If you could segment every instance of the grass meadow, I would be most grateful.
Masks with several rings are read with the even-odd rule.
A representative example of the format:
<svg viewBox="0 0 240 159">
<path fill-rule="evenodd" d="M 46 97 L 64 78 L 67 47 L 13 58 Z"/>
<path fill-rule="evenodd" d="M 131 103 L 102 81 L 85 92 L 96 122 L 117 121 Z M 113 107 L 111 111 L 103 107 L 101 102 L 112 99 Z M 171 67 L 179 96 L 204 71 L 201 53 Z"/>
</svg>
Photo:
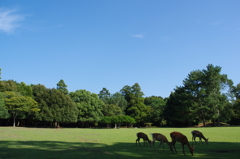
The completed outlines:
<svg viewBox="0 0 240 159">
<path fill-rule="evenodd" d="M 0 159 L 66 159 L 73 158 L 92 159 L 96 158 L 101 159 L 109 159 L 152 158 L 150 159 L 159 158 L 174 158 L 178 159 L 185 158 L 204 158 L 208 159 L 231 158 L 240 158 L 240 127 L 228 127 L 194 128 L 139 128 L 103 129 L 91 129 L 69 128 L 57 128 L 59 129 L 44 128 L 0 127 Z M 167 145 L 164 143 L 164 152 L 162 147 L 155 151 L 149 147 L 144 147 L 142 140 L 140 141 L 142 145 L 141 147 L 135 145 L 136 135 L 137 132 L 144 132 L 150 137 L 149 133 L 162 133 L 171 141 L 169 133 L 173 131 L 178 131 L 186 135 L 191 145 L 192 145 L 192 137 L 190 132 L 195 129 L 203 132 L 206 138 L 209 138 L 209 144 L 200 144 L 198 138 L 195 140 L 199 143 L 195 147 L 194 156 L 191 156 L 189 149 L 185 146 L 186 157 L 182 152 L 182 148 L 180 143 L 176 143 L 177 154 L 172 154 Z M 160 142 L 156 142 L 155 144 L 156 148 Z"/>
</svg>

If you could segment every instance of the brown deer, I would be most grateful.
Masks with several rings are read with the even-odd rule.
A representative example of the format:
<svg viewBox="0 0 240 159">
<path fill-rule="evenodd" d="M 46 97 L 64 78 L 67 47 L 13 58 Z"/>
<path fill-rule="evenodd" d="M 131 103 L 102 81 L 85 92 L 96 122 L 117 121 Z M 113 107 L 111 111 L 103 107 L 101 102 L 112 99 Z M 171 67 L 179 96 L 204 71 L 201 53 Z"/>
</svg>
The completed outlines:
<svg viewBox="0 0 240 159">
<path fill-rule="evenodd" d="M 199 143 L 201 141 L 203 145 L 202 139 L 204 139 L 206 143 L 207 144 L 208 144 L 208 140 L 209 138 L 206 139 L 203 134 L 199 131 L 195 130 L 194 130 L 191 132 L 192 136 L 192 142 L 193 144 L 193 139 L 197 145 L 197 142 L 195 140 L 196 137 L 199 137 Z"/>
<path fill-rule="evenodd" d="M 144 133 L 142 132 L 140 132 L 135 135 L 137 136 L 136 143 L 136 147 L 137 145 L 137 141 L 139 144 L 139 146 L 141 146 L 139 140 L 142 138 L 144 142 L 144 146 L 145 146 L 145 142 L 146 142 L 150 143 L 148 144 L 151 145 L 151 140 L 149 140 L 148 136 Z"/>
<path fill-rule="evenodd" d="M 186 136 L 179 132 L 174 132 L 170 133 L 170 135 L 172 139 L 172 144 L 174 148 L 176 153 L 177 153 L 175 146 L 175 145 L 176 142 L 180 142 L 182 146 L 184 155 L 186 155 L 184 149 L 184 145 L 187 145 L 189 149 L 191 154 L 192 154 L 193 157 L 194 153 L 194 147 L 195 146 L 191 147 Z"/>
<path fill-rule="evenodd" d="M 157 149 L 159 148 L 162 143 L 163 146 L 163 151 L 164 149 L 164 143 L 168 144 L 169 147 L 172 152 L 173 153 L 174 153 L 173 150 L 171 141 L 170 143 L 167 138 L 165 138 L 167 137 L 159 133 L 153 133 L 149 135 L 152 135 L 152 144 L 150 145 L 153 145 L 155 151 L 155 148 L 154 144 L 156 140 L 159 141 L 160 141 L 160 143 Z"/>
</svg>

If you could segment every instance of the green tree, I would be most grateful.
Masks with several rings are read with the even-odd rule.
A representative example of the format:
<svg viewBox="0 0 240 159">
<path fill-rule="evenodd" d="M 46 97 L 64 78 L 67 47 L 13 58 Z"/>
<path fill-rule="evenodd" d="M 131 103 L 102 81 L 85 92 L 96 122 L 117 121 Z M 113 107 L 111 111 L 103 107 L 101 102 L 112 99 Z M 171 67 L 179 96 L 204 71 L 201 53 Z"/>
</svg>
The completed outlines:
<svg viewBox="0 0 240 159">
<path fill-rule="evenodd" d="M 31 85 L 27 85 L 23 82 L 19 83 L 16 83 L 17 87 L 17 93 L 18 91 L 21 95 L 26 96 L 32 97 L 32 86 Z"/>
<path fill-rule="evenodd" d="M 110 95 L 109 89 L 108 91 L 105 87 L 99 92 L 98 97 L 103 100 L 104 103 L 109 104 L 109 100 L 111 93 Z"/>
<path fill-rule="evenodd" d="M 0 81 L 0 92 L 11 91 L 18 92 L 18 88 L 16 82 L 12 80 L 6 80 L 8 81 L 3 80 L 5 81 Z"/>
<path fill-rule="evenodd" d="M 109 129 L 110 125 L 110 124 L 114 124 L 115 126 L 115 128 L 117 128 L 117 124 L 121 125 L 122 124 L 126 124 L 127 127 L 131 126 L 135 123 L 136 123 L 135 119 L 129 116 L 126 115 L 122 116 L 104 116 L 100 122 L 108 125 L 107 126 Z"/>
<path fill-rule="evenodd" d="M 234 85 L 231 91 L 236 99 L 240 99 L 240 83 L 235 86 Z"/>
<path fill-rule="evenodd" d="M 204 74 L 204 78 L 203 85 L 206 91 L 206 96 L 207 96 L 206 100 L 207 104 L 205 105 L 209 106 L 210 110 L 209 115 L 210 113 L 210 117 L 213 119 L 213 123 L 214 123 L 216 119 L 218 123 L 219 121 L 219 119 L 221 115 L 224 111 L 224 109 L 229 109 L 232 107 L 225 107 L 229 105 L 228 104 L 227 98 L 225 98 L 225 96 L 222 91 L 226 89 L 231 89 L 233 81 L 229 80 L 226 74 L 221 74 L 221 67 L 219 66 L 214 66 L 211 64 L 210 63 L 207 67 L 207 69 L 203 69 L 202 71 Z"/>
<path fill-rule="evenodd" d="M 51 105 L 48 105 L 51 107 L 53 114 L 54 117 L 55 127 L 60 127 L 59 123 L 64 123 L 77 122 L 77 108 L 74 103 L 69 96 L 66 95 L 62 92 L 55 89 L 51 89 Z"/>
<path fill-rule="evenodd" d="M 38 108 L 37 102 L 31 98 L 32 97 L 18 95 L 17 93 L 13 92 L 6 91 L 5 93 L 4 91 L 4 96 L 5 96 L 4 100 L 6 108 L 9 110 L 13 118 L 13 127 L 15 127 L 15 119 L 19 116 L 21 112 L 37 112 L 41 110 Z"/>
<path fill-rule="evenodd" d="M 231 120 L 231 123 L 235 125 L 239 125 L 240 123 L 240 83 L 238 84 L 232 88 L 231 92 L 234 96 L 235 99 L 232 101 L 233 105 L 233 108 L 234 114 Z"/>
<path fill-rule="evenodd" d="M 119 107 L 120 107 L 120 110 L 121 108 L 123 115 L 124 113 L 124 112 L 126 109 L 128 104 L 124 97 L 121 93 L 117 92 L 115 93 L 112 95 L 111 95 L 109 99 L 108 104 L 113 104 Z"/>
<path fill-rule="evenodd" d="M 123 87 L 120 91 L 125 98 L 128 103 L 128 106 L 126 110 L 126 115 L 128 115 L 134 118 L 139 124 L 144 122 L 148 114 L 150 109 L 144 104 L 144 100 L 143 96 L 144 94 L 141 90 L 140 84 L 136 83 L 132 86 L 127 86 L 127 85 Z"/>
<path fill-rule="evenodd" d="M 177 87 L 173 90 L 175 91 L 171 93 L 166 103 L 166 106 L 163 113 L 163 117 L 167 120 L 167 125 L 170 126 L 191 126 L 194 121 L 195 123 L 194 118 L 195 118 L 192 113 L 191 107 L 188 100 L 189 98 L 188 92 L 186 92 L 185 88 L 181 87 Z"/>
<path fill-rule="evenodd" d="M 8 81 L 0 81 L 0 92 L 10 91 L 17 92 L 24 96 L 27 96 L 32 97 L 32 86 L 30 85 L 26 85 L 24 82 L 18 83 L 16 81 L 10 80 L 6 80 Z"/>
<path fill-rule="evenodd" d="M 41 110 L 39 113 L 35 114 L 33 114 L 33 119 L 43 122 L 42 124 L 45 126 L 46 126 L 45 124 L 53 122 L 54 119 L 53 112 L 50 107 L 52 98 L 51 97 L 51 90 L 46 88 L 44 85 L 43 85 L 37 84 L 39 85 L 33 85 L 32 88 L 33 92 L 33 96 L 34 100 L 38 102 L 38 105 Z M 49 125 L 51 125 L 50 123 Z"/>
<path fill-rule="evenodd" d="M 76 106 L 78 109 L 78 122 L 82 125 L 79 125 L 83 127 L 87 125 L 99 122 L 103 117 L 103 113 L 102 112 L 104 107 L 104 103 L 100 98 L 99 100 L 98 95 L 85 90 L 77 90 L 74 92 L 70 92 L 69 95 L 73 101 L 74 101 Z"/>
<path fill-rule="evenodd" d="M 39 103 L 39 108 L 40 106 L 41 110 L 35 117 L 36 120 L 39 120 L 44 122 L 51 123 L 50 125 L 54 127 L 60 127 L 60 123 L 72 123 L 77 122 L 77 114 L 78 110 L 71 98 L 67 95 L 66 95 L 62 92 L 53 88 L 54 89 L 48 89 L 44 87 L 46 86 L 40 85 L 34 85 L 33 88 L 33 95 L 35 100 Z"/>
<path fill-rule="evenodd" d="M 227 107 L 225 107 L 230 105 L 227 102 L 225 96 L 222 91 L 228 88 L 229 90 L 232 86 L 232 81 L 227 78 L 227 75 L 219 73 L 221 72 L 221 67 L 217 66 L 213 66 L 212 64 L 209 64 L 206 69 L 194 71 L 191 72 L 188 76 L 183 82 L 183 87 L 186 91 L 188 94 L 188 101 L 191 101 L 191 108 L 193 112 L 197 116 L 203 121 L 204 127 L 205 125 L 205 121 L 211 119 L 214 121 L 219 119 L 221 115 Z M 222 103 L 224 102 L 225 104 Z"/>
<path fill-rule="evenodd" d="M 107 128 L 109 128 L 111 123 L 112 123 L 112 118 L 109 116 L 104 116 L 101 120 L 100 122 L 106 124 L 107 126 Z"/>
<path fill-rule="evenodd" d="M 67 85 L 65 84 L 64 80 L 61 79 L 57 84 L 57 90 L 61 91 L 63 94 L 67 95 L 68 93 Z"/>
<path fill-rule="evenodd" d="M 208 114 L 209 108 L 206 104 L 205 100 L 206 96 L 206 90 L 203 86 L 204 76 L 203 72 L 199 70 L 195 70 L 197 71 L 193 71 L 188 74 L 187 78 L 184 79 L 183 84 L 184 85 L 182 88 L 184 91 L 186 96 L 184 100 L 192 101 L 190 102 L 192 103 L 191 105 L 193 112 L 196 116 L 196 117 L 201 119 L 205 126 L 206 120 L 209 120 L 209 118 Z M 183 101 L 182 99 L 181 101 Z"/>
<path fill-rule="evenodd" d="M 135 119 L 129 116 L 125 115 L 124 116 L 120 116 L 118 117 L 122 119 L 120 119 L 121 123 L 125 123 L 127 127 L 132 127 L 132 125 L 136 123 Z"/>
<path fill-rule="evenodd" d="M 104 107 L 103 111 L 103 115 L 106 116 L 115 116 L 122 115 L 122 111 L 121 108 L 116 105 L 112 104 L 104 104 L 103 107 Z"/>
<path fill-rule="evenodd" d="M 10 117 L 10 114 L 9 114 L 7 109 L 6 109 L 3 97 L 2 93 L 0 91 L 0 118 L 5 119 Z"/>
<path fill-rule="evenodd" d="M 163 113 L 164 110 L 166 106 L 166 99 L 165 101 L 162 97 L 152 96 L 151 97 L 147 97 L 144 99 L 144 103 L 146 106 L 150 106 L 151 110 L 150 117 L 151 122 L 156 123 L 156 125 L 162 125 L 164 120 Z"/>
<path fill-rule="evenodd" d="M 106 106 L 104 107 L 108 107 L 108 110 L 104 109 L 105 111 L 104 115 L 106 112 L 107 111 L 111 111 L 113 112 L 117 110 L 115 109 L 121 109 L 121 114 L 124 114 L 124 112 L 127 106 L 127 102 L 122 94 L 118 92 L 114 94 L 110 94 L 110 92 L 105 88 L 103 88 L 98 95 L 100 99 L 104 102 Z M 115 110 L 110 110 L 110 108 L 112 108 Z M 120 108 L 117 108 L 118 107 Z"/>
</svg>

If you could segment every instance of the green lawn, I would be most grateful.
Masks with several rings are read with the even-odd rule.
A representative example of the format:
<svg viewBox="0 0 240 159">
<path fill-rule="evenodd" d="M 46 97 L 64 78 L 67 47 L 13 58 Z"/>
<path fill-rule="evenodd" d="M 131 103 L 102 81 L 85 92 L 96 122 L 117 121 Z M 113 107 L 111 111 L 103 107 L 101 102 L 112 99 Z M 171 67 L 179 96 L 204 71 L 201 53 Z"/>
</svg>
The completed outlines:
<svg viewBox="0 0 240 159">
<path fill-rule="evenodd" d="M 240 127 L 189 128 L 150 128 L 146 129 L 142 128 L 137 129 L 133 128 L 125 129 L 127 128 L 115 129 L 82 129 L 76 128 L 70 129 L 64 128 L 56 129 L 34 128 L 24 128 L 0 127 L 0 159 L 34 159 L 57 159 L 78 158 L 87 159 L 91 158 L 106 159 L 112 159 L 143 158 L 177 158 L 175 159 L 184 158 L 207 158 L 205 159 L 214 158 L 216 159 L 221 158 L 240 158 Z M 196 140 L 198 143 L 195 148 L 194 156 L 191 156 L 189 149 L 185 146 L 186 157 L 183 155 L 180 143 L 175 144 L 179 154 L 172 154 L 165 143 L 165 149 L 163 152 L 162 147 L 154 152 L 152 148 L 141 146 L 142 147 L 135 146 L 136 134 L 138 132 L 144 132 L 150 137 L 149 133 L 162 133 L 171 141 L 169 134 L 173 131 L 178 131 L 187 136 L 191 145 L 191 131 L 196 129 L 196 130 L 202 131 L 206 138 L 209 138 L 209 144 L 199 144 L 198 137 Z"/>
</svg>

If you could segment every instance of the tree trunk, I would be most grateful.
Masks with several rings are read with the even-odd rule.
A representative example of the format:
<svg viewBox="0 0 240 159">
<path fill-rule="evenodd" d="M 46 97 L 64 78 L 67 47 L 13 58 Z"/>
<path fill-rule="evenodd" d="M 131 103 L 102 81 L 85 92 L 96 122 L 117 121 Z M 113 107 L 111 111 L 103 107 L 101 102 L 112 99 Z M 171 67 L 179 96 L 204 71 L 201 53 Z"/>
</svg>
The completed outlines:
<svg viewBox="0 0 240 159">
<path fill-rule="evenodd" d="M 213 118 L 213 122 L 212 126 L 215 127 L 215 118 Z"/>
<path fill-rule="evenodd" d="M 58 124 L 58 122 L 55 122 L 54 124 L 54 128 L 57 128 Z"/>
<path fill-rule="evenodd" d="M 13 127 L 15 127 L 15 120 L 16 118 L 14 116 L 13 121 Z"/>
<path fill-rule="evenodd" d="M 20 120 L 18 120 L 17 125 L 18 126 L 20 126 Z"/>
<path fill-rule="evenodd" d="M 218 117 L 217 120 L 217 126 L 220 127 L 220 123 Z"/>
<path fill-rule="evenodd" d="M 206 125 L 204 113 L 202 111 L 202 117 L 203 125 L 205 128 Z"/>
</svg>

